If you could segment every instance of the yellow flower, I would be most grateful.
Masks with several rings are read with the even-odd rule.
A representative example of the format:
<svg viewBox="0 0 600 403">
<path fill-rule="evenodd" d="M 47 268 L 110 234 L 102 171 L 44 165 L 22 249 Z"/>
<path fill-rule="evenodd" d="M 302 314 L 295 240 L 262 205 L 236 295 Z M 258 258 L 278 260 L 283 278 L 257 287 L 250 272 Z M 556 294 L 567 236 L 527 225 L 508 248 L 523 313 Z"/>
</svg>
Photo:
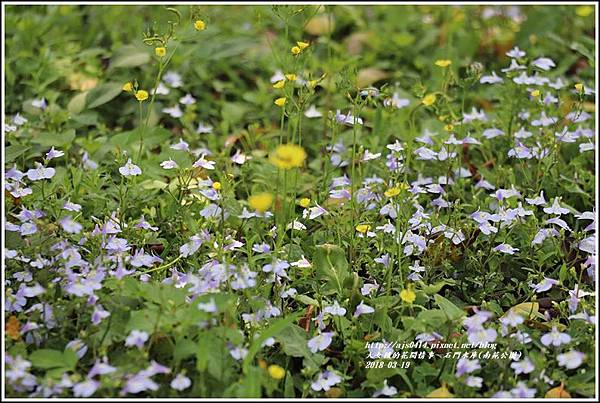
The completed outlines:
<svg viewBox="0 0 600 403">
<path fill-rule="evenodd" d="M 149 94 L 148 93 L 147 91 L 143 90 L 138 90 L 135 94 L 136 99 L 141 102 L 147 99 Z"/>
<path fill-rule="evenodd" d="M 575 83 L 575 87 L 578 92 L 583 92 L 584 90 L 584 85 L 581 83 L 577 83 L 576 85 Z"/>
<path fill-rule="evenodd" d="M 166 47 L 157 47 L 156 49 L 155 47 L 155 52 L 156 56 L 161 57 L 161 58 L 165 56 L 167 51 Z"/>
<path fill-rule="evenodd" d="M 426 106 L 430 106 L 434 104 L 436 100 L 436 95 L 434 94 L 427 94 L 422 100 L 422 104 Z"/>
<path fill-rule="evenodd" d="M 266 212 L 271 206 L 273 202 L 273 195 L 264 191 L 263 193 L 252 195 L 248 198 L 248 202 L 250 207 L 259 212 L 262 213 Z"/>
<path fill-rule="evenodd" d="M 280 89 L 284 87 L 285 83 L 285 81 L 284 80 L 280 80 L 273 84 L 273 88 Z"/>
<path fill-rule="evenodd" d="M 216 190 L 220 190 L 222 187 L 221 183 L 217 181 L 212 184 L 212 188 Z"/>
<path fill-rule="evenodd" d="M 361 233 L 367 233 L 371 228 L 371 226 L 367 224 L 360 224 L 356 226 L 356 231 L 360 232 Z"/>
<path fill-rule="evenodd" d="M 581 17 L 586 17 L 593 13 L 594 12 L 594 8 L 593 7 L 588 5 L 584 5 L 576 8 L 576 14 Z"/>
<path fill-rule="evenodd" d="M 301 52 L 301 48 L 297 46 L 295 46 L 291 48 L 291 53 L 294 55 L 299 55 Z"/>
<path fill-rule="evenodd" d="M 286 74 L 285 75 L 286 79 L 289 81 L 295 81 L 297 78 L 296 74 L 290 73 Z"/>
<path fill-rule="evenodd" d="M 286 97 L 282 97 L 278 98 L 274 101 L 275 105 L 280 106 L 278 107 L 283 107 L 285 105 L 286 101 Z"/>
<path fill-rule="evenodd" d="M 385 193 L 384 193 L 386 197 L 391 197 L 389 198 L 396 196 L 400 193 L 400 189 L 397 187 L 393 187 L 385 191 Z"/>
<path fill-rule="evenodd" d="M 540 92 L 539 90 L 535 90 L 531 92 L 531 96 L 536 97 L 536 98 L 540 96 Z"/>
<path fill-rule="evenodd" d="M 198 31 L 202 31 L 206 29 L 206 25 L 204 21 L 202 20 L 196 20 L 194 23 L 194 28 Z"/>
<path fill-rule="evenodd" d="M 452 131 L 454 128 L 454 126 L 452 124 L 448 124 L 444 126 L 444 130 L 450 132 L 448 131 Z"/>
<path fill-rule="evenodd" d="M 299 205 L 304 208 L 307 208 L 310 204 L 311 200 L 308 198 L 303 198 L 299 201 Z"/>
<path fill-rule="evenodd" d="M 309 43 L 307 42 L 297 41 L 296 43 L 300 50 L 304 50 L 305 48 L 309 47 Z"/>
<path fill-rule="evenodd" d="M 283 144 L 276 147 L 276 149 L 270 154 L 269 159 L 272 164 L 281 169 L 290 169 L 302 166 L 307 156 L 306 152 L 302 147 L 292 144 Z"/>
<path fill-rule="evenodd" d="M 267 370 L 269 374 L 273 379 L 280 380 L 284 378 L 285 376 L 285 370 L 281 367 L 277 365 L 274 364 L 269 366 Z"/>
<path fill-rule="evenodd" d="M 447 59 L 440 59 L 435 62 L 435 65 L 440 67 L 445 68 L 452 64 L 452 61 Z"/>
<path fill-rule="evenodd" d="M 260 368 L 265 369 L 267 368 L 267 362 L 263 359 L 258 359 L 258 364 Z"/>
<path fill-rule="evenodd" d="M 133 89 L 133 84 L 130 82 L 128 82 L 123 85 L 122 90 L 126 92 L 131 92 Z"/>
<path fill-rule="evenodd" d="M 415 301 L 416 297 L 416 294 L 411 289 L 407 288 L 406 288 L 400 292 L 400 296 L 401 300 L 407 303 L 411 304 Z"/>
<path fill-rule="evenodd" d="M 308 87 L 311 88 L 315 88 L 318 82 L 317 80 L 309 80 L 307 83 Z"/>
</svg>

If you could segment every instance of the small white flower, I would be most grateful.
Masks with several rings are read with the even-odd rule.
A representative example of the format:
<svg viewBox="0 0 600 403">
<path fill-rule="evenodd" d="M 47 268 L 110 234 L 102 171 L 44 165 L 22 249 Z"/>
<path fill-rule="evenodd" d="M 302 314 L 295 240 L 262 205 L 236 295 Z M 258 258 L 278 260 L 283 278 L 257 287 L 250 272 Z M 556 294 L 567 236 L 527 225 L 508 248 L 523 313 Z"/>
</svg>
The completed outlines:
<svg viewBox="0 0 600 403">
<path fill-rule="evenodd" d="M 136 165 L 132 163 L 131 159 L 128 159 L 128 160 L 125 165 L 119 168 L 119 172 L 124 176 L 126 177 L 131 176 L 136 176 L 141 174 L 142 170 Z"/>
</svg>

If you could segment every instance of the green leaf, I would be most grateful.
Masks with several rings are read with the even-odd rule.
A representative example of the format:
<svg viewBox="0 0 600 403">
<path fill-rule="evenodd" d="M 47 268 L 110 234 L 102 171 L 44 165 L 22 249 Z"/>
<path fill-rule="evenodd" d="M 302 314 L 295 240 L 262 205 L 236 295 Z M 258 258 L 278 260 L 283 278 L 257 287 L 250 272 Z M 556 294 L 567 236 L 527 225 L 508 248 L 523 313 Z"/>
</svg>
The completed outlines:
<svg viewBox="0 0 600 403">
<path fill-rule="evenodd" d="M 17 158 L 29 150 L 32 147 L 15 144 L 5 148 L 5 155 L 6 163 L 8 163 L 12 162 Z"/>
<path fill-rule="evenodd" d="M 78 94 L 73 97 L 69 102 L 67 106 L 67 109 L 71 115 L 77 115 L 85 109 L 86 105 L 86 101 L 89 91 L 85 91 Z"/>
<path fill-rule="evenodd" d="M 31 139 L 32 143 L 41 145 L 43 147 L 47 147 L 49 148 L 53 146 L 58 147 L 63 146 L 70 145 L 76 137 L 74 129 L 69 129 L 58 134 L 58 133 L 45 132 L 36 137 Z"/>
<path fill-rule="evenodd" d="M 151 59 L 151 57 L 148 51 L 139 48 L 133 45 L 126 45 L 119 48 L 111 60 L 110 65 L 110 69 L 120 68 L 125 67 L 134 67 L 143 65 L 148 63 Z"/>
<path fill-rule="evenodd" d="M 291 325 L 283 330 L 278 336 L 277 339 L 282 345 L 284 353 L 289 356 L 296 357 L 309 357 L 311 353 L 307 345 L 307 339 L 306 332 L 300 327 L 296 325 Z"/>
<path fill-rule="evenodd" d="M 453 303 L 447 299 L 443 297 L 438 294 L 434 294 L 434 299 L 437 304 L 444 313 L 448 319 L 448 320 L 453 321 L 457 320 L 466 315 L 464 311 L 458 307 Z"/>
<path fill-rule="evenodd" d="M 261 347 L 264 341 L 271 337 L 275 337 L 283 330 L 294 322 L 301 316 L 302 312 L 296 312 L 286 317 L 275 320 L 265 330 L 260 333 L 260 336 L 254 339 L 243 362 L 243 370 L 245 374 L 248 374 L 249 369 L 254 357 Z"/>
<path fill-rule="evenodd" d="M 108 83 L 101 84 L 88 92 L 86 98 L 86 106 L 88 109 L 92 109 L 102 105 L 110 101 L 118 96 L 122 91 L 122 83 L 110 82 Z"/>
<path fill-rule="evenodd" d="M 44 349 L 34 351 L 29 357 L 29 360 L 34 367 L 47 369 L 48 368 L 56 368 L 61 367 L 68 366 L 62 351 L 54 350 L 46 348 L 42 348 Z"/>
<path fill-rule="evenodd" d="M 344 293 L 344 282 L 349 275 L 348 263 L 343 249 L 336 245 L 329 244 L 317 245 L 313 261 L 317 276 L 316 281 L 325 284 L 325 291 L 337 291 L 340 298 Z"/>
</svg>

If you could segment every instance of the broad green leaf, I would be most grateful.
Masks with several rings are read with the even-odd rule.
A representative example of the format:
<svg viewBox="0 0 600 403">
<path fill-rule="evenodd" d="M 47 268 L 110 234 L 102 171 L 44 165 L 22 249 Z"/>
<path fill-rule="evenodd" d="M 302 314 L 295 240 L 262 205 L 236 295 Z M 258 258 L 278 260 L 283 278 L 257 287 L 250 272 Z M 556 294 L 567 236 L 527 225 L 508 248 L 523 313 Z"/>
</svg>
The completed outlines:
<svg viewBox="0 0 600 403">
<path fill-rule="evenodd" d="M 348 263 L 343 249 L 336 245 L 327 244 L 317 246 L 313 261 L 317 276 L 316 281 L 324 283 L 325 287 L 325 291 L 330 291 L 337 292 L 340 297 L 344 294 L 344 282 L 349 275 Z"/>
<path fill-rule="evenodd" d="M 135 67 L 140 66 L 146 64 L 151 60 L 151 56 L 147 50 L 141 49 L 133 45 L 125 45 L 118 49 L 112 59 L 111 58 L 110 67 L 111 69 L 123 67 Z"/>
<path fill-rule="evenodd" d="M 104 104 L 110 101 L 118 96 L 122 91 L 122 83 L 113 82 L 109 82 L 104 84 L 101 84 L 88 92 L 86 98 L 86 108 L 91 109 L 95 108 Z"/>
<path fill-rule="evenodd" d="M 455 321 L 466 315 L 466 313 L 449 300 L 437 294 L 434 295 L 434 300 L 450 321 Z"/>
<path fill-rule="evenodd" d="M 289 356 L 298 357 L 307 357 L 312 354 L 308 348 L 306 332 L 300 327 L 296 325 L 290 325 L 283 330 L 277 337 L 277 339 L 282 345 L 284 353 Z"/>
<path fill-rule="evenodd" d="M 284 318 L 278 319 L 269 324 L 267 328 L 260 332 L 260 336 L 254 339 L 243 362 L 243 370 L 245 374 L 248 374 L 249 369 L 254 357 L 261 347 L 263 342 L 269 338 L 277 336 L 282 331 L 293 323 L 301 316 L 302 312 L 296 312 Z"/>
</svg>

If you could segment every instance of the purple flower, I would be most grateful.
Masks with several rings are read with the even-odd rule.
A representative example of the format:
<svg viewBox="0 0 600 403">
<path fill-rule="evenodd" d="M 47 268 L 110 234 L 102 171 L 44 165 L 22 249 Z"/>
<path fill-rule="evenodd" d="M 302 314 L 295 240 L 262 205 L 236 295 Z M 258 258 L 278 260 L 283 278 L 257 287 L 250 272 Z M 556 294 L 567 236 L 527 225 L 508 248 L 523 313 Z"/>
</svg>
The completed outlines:
<svg viewBox="0 0 600 403">
<path fill-rule="evenodd" d="M 560 366 L 566 367 L 568 369 L 575 369 L 581 365 L 586 356 L 584 353 L 574 350 L 572 350 L 566 353 L 560 354 L 557 357 L 559 367 Z"/>
<path fill-rule="evenodd" d="M 523 374 L 527 374 L 530 373 L 535 370 L 535 367 L 528 357 L 526 357 L 526 358 L 520 361 L 515 362 L 511 363 L 511 367 L 514 371 L 515 375 Z"/>
<path fill-rule="evenodd" d="M 184 390 L 190 387 L 191 385 L 191 380 L 182 373 L 180 373 L 172 380 L 170 384 L 171 388 L 180 391 Z"/>
<path fill-rule="evenodd" d="M 494 250 L 500 252 L 512 255 L 517 251 L 519 251 L 519 249 L 518 248 L 514 248 L 510 245 L 504 243 L 495 247 Z"/>
<path fill-rule="evenodd" d="M 479 361 L 477 359 L 473 360 L 469 360 L 464 358 L 462 358 L 458 360 L 455 376 L 458 377 L 475 371 L 481 368 Z"/>
<path fill-rule="evenodd" d="M 76 352 L 77 357 L 80 359 L 85 355 L 88 350 L 88 349 L 87 345 L 81 340 L 79 339 L 75 339 L 66 344 L 65 348 L 68 348 Z"/>
<path fill-rule="evenodd" d="M 196 168 L 201 167 L 208 170 L 214 170 L 215 168 L 215 162 L 213 161 L 209 161 L 204 158 L 206 154 L 202 154 L 199 159 L 195 162 L 194 161 L 193 167 Z"/>
<path fill-rule="evenodd" d="M 483 378 L 480 377 L 470 376 L 465 379 L 465 384 L 470 387 L 478 388 L 482 388 Z"/>
<path fill-rule="evenodd" d="M 320 373 L 316 381 L 311 384 L 311 388 L 315 391 L 327 391 L 333 386 L 341 382 L 341 377 L 335 373 L 331 371 L 325 371 Z"/>
<path fill-rule="evenodd" d="M 143 347 L 144 343 L 148 340 L 149 336 L 147 332 L 143 331 L 136 330 L 132 330 L 128 337 L 126 338 L 125 345 L 128 346 L 137 346 L 139 350 Z"/>
<path fill-rule="evenodd" d="M 485 75 L 481 77 L 480 82 L 482 84 L 491 84 L 502 83 L 503 79 L 496 74 L 493 70 L 491 75 Z"/>
<path fill-rule="evenodd" d="M 518 59 L 524 57 L 526 54 L 526 52 L 521 50 L 518 46 L 517 46 L 510 50 L 511 51 L 506 52 L 506 55 L 512 59 Z"/>
<path fill-rule="evenodd" d="M 365 304 L 364 305 L 364 301 L 360 301 L 362 302 L 357 306 L 353 315 L 355 318 L 360 316 L 360 315 L 373 313 L 375 310 L 371 307 Z"/>
<path fill-rule="evenodd" d="M 91 318 L 91 320 L 94 325 L 98 325 L 101 321 L 109 316 L 110 316 L 110 312 L 103 309 L 102 305 L 98 304 L 95 308 Z"/>
<path fill-rule="evenodd" d="M 534 289 L 536 293 L 540 293 L 546 291 L 548 291 L 554 285 L 559 283 L 559 281 L 550 278 L 544 277 L 544 279 L 539 283 L 535 285 L 530 284 L 530 286 Z"/>
<path fill-rule="evenodd" d="M 324 312 L 329 314 L 333 316 L 344 316 L 346 312 L 346 309 L 340 306 L 337 300 L 334 300 L 334 301 L 333 305 L 325 307 L 323 310 Z"/>
<path fill-rule="evenodd" d="M 554 199 L 553 203 L 551 207 L 546 207 L 542 210 L 546 213 L 549 214 L 559 215 L 566 214 L 570 213 L 570 210 L 567 209 L 560 206 L 559 202 L 559 198 L 554 198 Z"/>
<path fill-rule="evenodd" d="M 566 333 L 559 332 L 556 326 L 552 326 L 552 331 L 543 335 L 540 340 L 543 345 L 547 346 L 552 345 L 556 347 L 565 344 L 569 343 L 571 340 L 571 336 Z"/>
<path fill-rule="evenodd" d="M 48 161 L 52 160 L 52 159 L 64 156 L 64 152 L 63 152 L 59 150 L 55 150 L 53 146 L 47 153 L 45 157 L 45 160 Z"/>
<path fill-rule="evenodd" d="M 184 105 L 190 105 L 196 103 L 196 99 L 189 93 L 187 93 L 184 97 L 180 98 L 179 102 Z"/>
<path fill-rule="evenodd" d="M 106 357 L 105 356 L 102 362 L 100 360 L 96 360 L 94 366 L 93 366 L 88 374 L 88 378 L 91 378 L 97 375 L 102 375 L 115 372 L 118 369 L 114 367 L 110 365 L 109 365 Z"/>
<path fill-rule="evenodd" d="M 519 381 L 516 388 L 511 389 L 510 393 L 512 397 L 519 398 L 531 398 L 535 397 L 536 388 L 527 388 L 527 386 L 525 382 Z"/>
<path fill-rule="evenodd" d="M 554 67 L 555 67 L 555 65 L 554 61 L 548 58 L 542 57 L 537 59 L 532 62 L 532 65 L 537 67 L 545 71 L 549 70 Z"/>
<path fill-rule="evenodd" d="M 315 353 L 318 351 L 323 351 L 331 344 L 334 332 L 324 332 L 310 339 L 307 344 L 311 352 Z"/>
<path fill-rule="evenodd" d="M 472 328 L 468 329 L 468 339 L 469 343 L 478 344 L 486 344 L 491 343 L 495 341 L 497 336 L 497 332 L 493 329 L 485 329 L 482 327 L 480 328 Z"/>
<path fill-rule="evenodd" d="M 68 233 L 75 234 L 79 233 L 83 229 L 82 225 L 74 221 L 71 216 L 65 216 L 59 220 L 59 223 L 64 231 Z"/>
<path fill-rule="evenodd" d="M 81 397 L 86 398 L 93 395 L 96 391 L 100 385 L 100 382 L 99 382 L 89 378 L 84 381 L 73 385 L 73 395 L 76 397 Z"/>
<path fill-rule="evenodd" d="M 336 113 L 335 117 L 337 122 L 348 126 L 352 126 L 355 124 L 361 125 L 363 124 L 363 120 L 359 117 L 355 117 L 349 112 L 345 115 L 340 113 L 340 110 L 337 110 Z"/>
<path fill-rule="evenodd" d="M 386 396 L 391 397 L 397 394 L 397 388 L 393 386 L 388 386 L 387 379 L 384 380 L 383 388 L 376 391 L 375 392 L 372 397 L 375 398 L 381 396 Z"/>
<path fill-rule="evenodd" d="M 42 180 L 43 179 L 48 179 L 52 178 L 55 174 L 55 169 L 50 167 L 46 167 L 38 162 L 35 162 L 36 168 L 34 169 L 30 169 L 26 172 L 26 176 L 32 181 Z"/>
<path fill-rule="evenodd" d="M 159 386 L 146 375 L 136 374 L 129 378 L 121 392 L 121 393 L 125 394 L 130 393 L 135 394 L 143 391 L 150 390 L 154 391 L 158 390 Z"/>
<path fill-rule="evenodd" d="M 132 163 L 131 159 L 128 159 L 128 160 L 125 165 L 119 168 L 119 172 L 125 177 L 141 175 L 142 171 L 138 166 Z"/>
</svg>

